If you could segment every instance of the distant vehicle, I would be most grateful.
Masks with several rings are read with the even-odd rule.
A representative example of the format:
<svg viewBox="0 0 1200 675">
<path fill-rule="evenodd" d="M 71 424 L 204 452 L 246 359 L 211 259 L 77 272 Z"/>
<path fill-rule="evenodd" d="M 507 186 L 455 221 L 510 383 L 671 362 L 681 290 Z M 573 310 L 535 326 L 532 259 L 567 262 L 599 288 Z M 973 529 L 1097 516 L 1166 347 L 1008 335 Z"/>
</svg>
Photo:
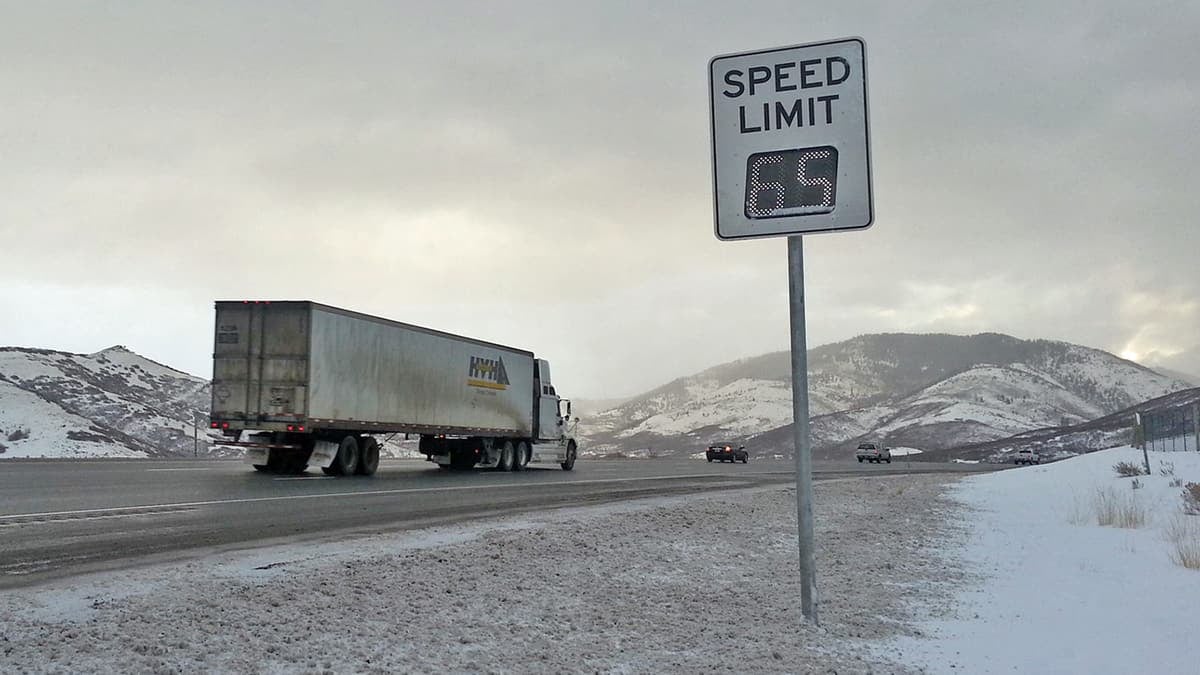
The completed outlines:
<svg viewBox="0 0 1200 675">
<path fill-rule="evenodd" d="M 715 460 L 733 462 L 740 461 L 744 464 L 748 462 L 748 451 L 746 451 L 744 446 L 739 446 L 735 449 L 732 445 L 713 445 L 709 446 L 706 452 L 706 458 L 709 463 Z"/>
<path fill-rule="evenodd" d="M 864 460 L 869 462 L 878 463 L 882 462 L 891 463 L 891 454 L 890 449 L 882 447 L 875 443 L 865 442 L 859 444 L 856 453 L 857 462 L 862 463 Z"/>
<path fill-rule="evenodd" d="M 1020 449 L 1013 460 L 1014 464 L 1019 465 L 1023 464 L 1027 465 L 1032 464 L 1040 464 L 1040 455 L 1031 449 Z"/>
</svg>

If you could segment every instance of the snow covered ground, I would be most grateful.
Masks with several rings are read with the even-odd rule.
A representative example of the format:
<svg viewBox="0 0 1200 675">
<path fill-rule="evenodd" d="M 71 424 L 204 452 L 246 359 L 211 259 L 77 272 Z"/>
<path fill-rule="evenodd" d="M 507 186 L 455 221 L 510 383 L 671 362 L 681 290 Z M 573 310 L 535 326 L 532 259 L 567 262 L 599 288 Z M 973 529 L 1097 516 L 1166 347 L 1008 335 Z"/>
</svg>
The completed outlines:
<svg viewBox="0 0 1200 675">
<path fill-rule="evenodd" d="M 938 555 L 948 568 L 963 569 L 976 578 L 956 595 L 953 612 L 939 617 L 935 611 L 921 624 L 925 638 L 901 637 L 879 645 L 880 654 L 904 653 L 906 662 L 940 673 L 1195 673 L 1200 663 L 1200 640 L 1195 639 L 1196 617 L 1200 609 L 1200 572 L 1173 563 L 1173 531 L 1200 546 L 1200 516 L 1183 516 L 1181 490 L 1171 482 L 1200 482 L 1200 453 L 1150 453 L 1151 475 L 1138 478 L 1142 488 L 1132 489 L 1133 478 L 1118 478 L 1112 467 L 1119 462 L 1143 463 L 1142 451 L 1119 447 L 1055 463 L 966 478 L 953 493 L 968 510 L 969 535 L 965 547 L 944 547 Z M 1104 503 L 1145 517 L 1145 524 L 1136 528 L 1100 527 L 1097 508 Z"/>
</svg>

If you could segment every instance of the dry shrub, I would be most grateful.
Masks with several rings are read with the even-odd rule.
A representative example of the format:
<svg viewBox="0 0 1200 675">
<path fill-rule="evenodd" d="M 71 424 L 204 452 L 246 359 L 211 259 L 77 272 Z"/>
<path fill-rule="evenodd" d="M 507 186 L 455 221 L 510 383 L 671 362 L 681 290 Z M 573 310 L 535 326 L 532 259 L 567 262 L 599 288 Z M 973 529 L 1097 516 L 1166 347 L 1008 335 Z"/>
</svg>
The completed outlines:
<svg viewBox="0 0 1200 675">
<path fill-rule="evenodd" d="M 7 441 L 14 442 L 29 438 L 29 431 L 22 428 L 18 428 L 7 435 Z"/>
<path fill-rule="evenodd" d="M 1170 480 L 1169 485 L 1171 487 L 1182 487 L 1183 483 L 1182 478 L 1175 477 Z"/>
<path fill-rule="evenodd" d="M 1182 493 L 1183 503 L 1183 509 L 1186 514 L 1191 515 L 1200 515 L 1200 483 L 1196 483 L 1188 482 Z"/>
<path fill-rule="evenodd" d="M 1144 469 L 1141 465 L 1130 462 L 1119 462 L 1112 467 L 1119 477 L 1134 477 L 1146 474 Z"/>
<path fill-rule="evenodd" d="M 1093 503 L 1098 525 L 1105 526 L 1132 529 L 1140 528 L 1145 525 L 1147 518 L 1147 512 L 1133 494 L 1119 493 L 1109 488 L 1098 488 Z"/>
<path fill-rule="evenodd" d="M 1168 462 L 1164 461 L 1160 463 L 1160 475 L 1167 477 L 1175 477 L 1175 466 L 1173 462 Z"/>
<path fill-rule="evenodd" d="M 1177 564 L 1189 569 L 1200 570 L 1200 521 L 1186 516 L 1176 516 L 1168 525 L 1165 532 L 1168 540 L 1173 546 L 1171 553 L 1171 560 Z"/>
</svg>

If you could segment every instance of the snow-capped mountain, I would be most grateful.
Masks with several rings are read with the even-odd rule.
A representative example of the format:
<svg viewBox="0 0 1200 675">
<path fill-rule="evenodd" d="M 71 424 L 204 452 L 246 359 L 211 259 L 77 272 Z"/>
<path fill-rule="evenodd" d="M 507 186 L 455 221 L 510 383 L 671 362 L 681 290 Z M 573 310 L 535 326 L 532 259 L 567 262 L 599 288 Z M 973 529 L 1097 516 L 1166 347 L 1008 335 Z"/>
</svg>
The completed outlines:
<svg viewBox="0 0 1200 675">
<path fill-rule="evenodd" d="M 1078 424 L 1190 386 L 1103 351 L 1055 341 L 1028 341 L 994 333 L 971 336 L 887 334 L 862 336 L 809 351 L 810 401 L 813 439 L 819 455 L 831 456 L 859 438 L 879 439 L 891 445 L 929 450 L 997 440 L 1030 429 Z M 688 454 L 709 441 L 740 439 L 761 454 L 791 451 L 790 357 L 785 351 L 725 364 L 676 381 L 585 420 L 581 427 L 590 453 Z"/>
<path fill-rule="evenodd" d="M 208 381 L 174 370 L 138 355 L 119 345 L 93 354 L 86 355 L 47 350 L 0 347 L 0 458 L 25 457 L 142 457 L 193 453 L 193 431 L 198 431 L 201 453 L 208 453 L 205 424 L 210 399 Z"/>
</svg>

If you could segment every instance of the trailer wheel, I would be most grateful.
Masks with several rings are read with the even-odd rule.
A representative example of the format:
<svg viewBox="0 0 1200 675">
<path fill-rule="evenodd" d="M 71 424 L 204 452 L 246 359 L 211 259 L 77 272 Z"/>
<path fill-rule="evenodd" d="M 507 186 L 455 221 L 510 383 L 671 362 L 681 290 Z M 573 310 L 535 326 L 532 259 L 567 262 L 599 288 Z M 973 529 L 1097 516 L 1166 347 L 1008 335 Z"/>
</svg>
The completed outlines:
<svg viewBox="0 0 1200 675">
<path fill-rule="evenodd" d="M 573 470 L 577 455 L 577 448 L 576 444 L 573 440 L 568 442 L 566 460 L 559 464 L 564 471 L 569 471 Z"/>
<path fill-rule="evenodd" d="M 373 437 L 365 437 L 360 448 L 359 461 L 357 468 L 357 474 L 365 476 L 370 476 L 375 474 L 378 468 L 380 460 L 380 447 L 378 441 Z"/>
<path fill-rule="evenodd" d="M 328 475 L 353 475 L 357 469 L 359 461 L 359 450 L 357 438 L 353 436 L 345 436 L 339 444 L 338 451 L 331 466 L 322 470 Z"/>
<path fill-rule="evenodd" d="M 524 441 L 517 442 L 512 471 L 521 471 L 526 467 L 530 460 L 530 447 L 528 443 Z"/>
<path fill-rule="evenodd" d="M 506 440 L 502 443 L 499 461 L 495 468 L 499 471 L 505 472 L 513 470 L 516 461 L 514 445 L 511 441 Z"/>
<path fill-rule="evenodd" d="M 252 465 L 255 471 L 264 473 L 269 471 L 269 467 L 266 465 L 260 464 Z"/>
</svg>

